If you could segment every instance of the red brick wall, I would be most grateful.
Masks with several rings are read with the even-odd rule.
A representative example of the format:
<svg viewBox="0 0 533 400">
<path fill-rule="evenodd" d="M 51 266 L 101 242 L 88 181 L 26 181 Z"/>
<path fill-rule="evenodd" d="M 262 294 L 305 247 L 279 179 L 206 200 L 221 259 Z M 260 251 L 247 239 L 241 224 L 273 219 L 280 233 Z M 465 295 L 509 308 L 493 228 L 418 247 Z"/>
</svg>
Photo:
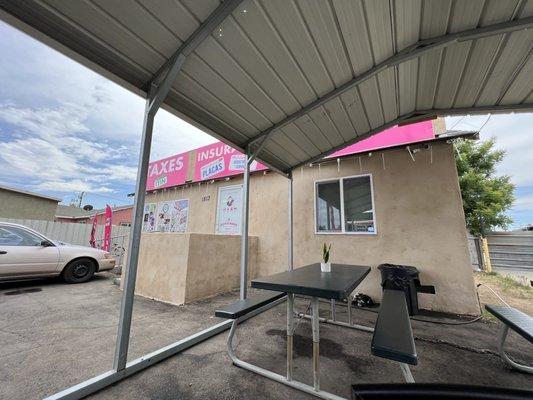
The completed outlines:
<svg viewBox="0 0 533 400">
<path fill-rule="evenodd" d="M 122 209 L 117 211 L 117 210 L 113 211 L 112 221 L 112 225 L 120 225 L 123 223 L 131 224 L 132 216 L 132 208 L 128 208 L 126 209 Z M 105 225 L 105 215 L 106 214 L 102 213 L 97 215 L 97 225 Z"/>
</svg>

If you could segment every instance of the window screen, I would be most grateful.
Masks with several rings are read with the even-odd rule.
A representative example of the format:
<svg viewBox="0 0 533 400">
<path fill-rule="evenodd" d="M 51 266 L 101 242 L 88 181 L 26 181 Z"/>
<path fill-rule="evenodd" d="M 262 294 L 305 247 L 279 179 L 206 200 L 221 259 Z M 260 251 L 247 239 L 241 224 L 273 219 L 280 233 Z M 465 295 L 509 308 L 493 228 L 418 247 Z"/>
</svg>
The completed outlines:
<svg viewBox="0 0 533 400">
<path fill-rule="evenodd" d="M 373 197 L 371 179 L 369 175 L 345 178 L 335 180 L 316 183 L 316 196 L 315 200 L 316 214 L 316 233 L 332 233 L 375 233 L 375 222 L 373 206 Z"/>
<path fill-rule="evenodd" d="M 361 176 L 363 177 L 347 178 L 343 179 L 344 225 L 346 232 L 374 232 L 374 226 L 373 207 L 370 176 Z"/>
<path fill-rule="evenodd" d="M 329 232 L 338 231 L 342 231 L 341 224 L 341 213 L 340 190 L 339 180 L 338 181 L 330 182 L 317 183 L 316 215 L 317 219 L 316 223 L 317 231 Z"/>
</svg>

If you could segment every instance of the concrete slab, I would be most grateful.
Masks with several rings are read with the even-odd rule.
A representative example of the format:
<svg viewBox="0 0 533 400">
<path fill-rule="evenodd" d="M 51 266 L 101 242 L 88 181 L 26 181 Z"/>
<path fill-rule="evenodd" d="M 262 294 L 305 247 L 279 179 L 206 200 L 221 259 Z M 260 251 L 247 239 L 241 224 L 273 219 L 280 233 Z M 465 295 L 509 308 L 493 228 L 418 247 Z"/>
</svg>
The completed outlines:
<svg viewBox="0 0 533 400">
<path fill-rule="evenodd" d="M 54 280 L 0 284 L 0 399 L 38 399 L 111 369 L 121 293 L 105 275 L 81 285 L 66 285 Z M 89 397 L 93 400 L 103 400 L 121 398 L 136 399 L 286 399 L 308 399 L 312 397 L 231 365 L 225 350 L 226 334 L 224 333 Z M 533 389 L 533 382 L 530 375 L 510 370 L 495 354 L 498 325 L 491 322 L 478 322 L 467 325 L 439 325 L 414 320 L 413 325 L 420 364 L 412 369 L 415 379 L 420 382 L 468 383 Z M 321 379 L 323 388 L 343 396 L 349 396 L 349 386 L 354 383 L 402 382 L 401 372 L 395 363 L 371 356 L 370 351 L 371 334 L 327 325 L 321 325 Z M 215 307 L 229 303 L 237 297 L 237 293 L 229 293 L 192 304 L 178 307 L 143 298 L 135 298 L 130 360 L 219 322 L 213 315 Z M 242 324 L 236 335 L 237 352 L 241 358 L 284 374 L 285 362 L 285 308 L 283 304 Z M 311 384 L 311 333 L 309 321 L 299 322 L 295 338 L 295 378 Z M 524 361 L 533 362 L 531 345 L 513 334 L 509 342 L 510 354 Z M 354 321 L 373 326 L 375 313 L 359 310 L 354 313 Z M 297 299 L 297 308 L 304 311 L 308 304 L 304 299 Z M 346 320 L 345 307 L 338 306 L 338 319 Z M 328 315 L 328 304 L 322 304 L 324 315 Z"/>
</svg>

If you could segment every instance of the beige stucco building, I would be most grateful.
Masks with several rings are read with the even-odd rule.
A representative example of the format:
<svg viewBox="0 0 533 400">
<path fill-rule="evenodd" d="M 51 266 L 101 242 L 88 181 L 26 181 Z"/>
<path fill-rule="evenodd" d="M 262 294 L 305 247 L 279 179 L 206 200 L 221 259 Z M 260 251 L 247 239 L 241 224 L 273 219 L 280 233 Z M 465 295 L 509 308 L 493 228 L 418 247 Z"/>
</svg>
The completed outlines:
<svg viewBox="0 0 533 400">
<path fill-rule="evenodd" d="M 372 272 L 357 290 L 379 300 L 381 294 L 379 264 L 390 263 L 416 266 L 421 272 L 421 283 L 435 285 L 437 295 L 419 294 L 420 308 L 454 313 L 479 314 L 466 238 L 465 223 L 452 145 L 442 139 L 423 146 L 402 147 L 351 156 L 301 168 L 293 172 L 294 268 L 320 261 L 322 243 L 332 243 L 332 262 L 372 266 Z M 242 177 L 228 179 L 173 188 L 147 194 L 146 203 L 177 199 L 189 199 L 188 219 L 186 233 L 143 232 L 136 290 L 140 295 L 179 304 L 238 287 L 240 248 L 240 236 L 217 235 L 217 202 L 221 188 L 242 184 Z M 250 278 L 286 270 L 288 262 L 288 180 L 279 174 L 259 172 L 252 175 L 250 186 Z M 345 200 L 342 207 L 332 207 L 325 213 L 321 193 L 330 190 L 319 182 L 331 183 L 337 197 L 338 178 L 345 178 L 341 195 L 350 192 L 352 182 L 369 182 L 369 190 L 358 197 L 372 196 L 372 203 L 368 210 L 358 211 L 369 215 L 367 222 L 350 221 L 342 216 L 352 200 Z M 321 232 L 328 223 L 336 232 Z M 345 223 L 339 225 L 341 216 Z"/>
<path fill-rule="evenodd" d="M 61 199 L 43 195 L 36 193 L 13 188 L 4 186 L 0 186 L 0 217 L 5 218 L 40 220 L 54 220 L 57 208 Z"/>
</svg>

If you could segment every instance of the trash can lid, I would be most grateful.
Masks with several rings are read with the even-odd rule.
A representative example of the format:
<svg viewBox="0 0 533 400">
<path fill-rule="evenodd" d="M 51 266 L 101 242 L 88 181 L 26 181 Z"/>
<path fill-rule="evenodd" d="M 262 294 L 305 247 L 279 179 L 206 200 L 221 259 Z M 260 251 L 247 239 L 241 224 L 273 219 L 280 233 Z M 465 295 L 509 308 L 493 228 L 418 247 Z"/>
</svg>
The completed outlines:
<svg viewBox="0 0 533 400">
<path fill-rule="evenodd" d="M 378 266 L 378 270 L 400 271 L 408 273 L 412 273 L 414 274 L 419 273 L 418 269 L 417 268 L 412 266 L 402 265 L 390 264 L 386 263 Z"/>
</svg>

